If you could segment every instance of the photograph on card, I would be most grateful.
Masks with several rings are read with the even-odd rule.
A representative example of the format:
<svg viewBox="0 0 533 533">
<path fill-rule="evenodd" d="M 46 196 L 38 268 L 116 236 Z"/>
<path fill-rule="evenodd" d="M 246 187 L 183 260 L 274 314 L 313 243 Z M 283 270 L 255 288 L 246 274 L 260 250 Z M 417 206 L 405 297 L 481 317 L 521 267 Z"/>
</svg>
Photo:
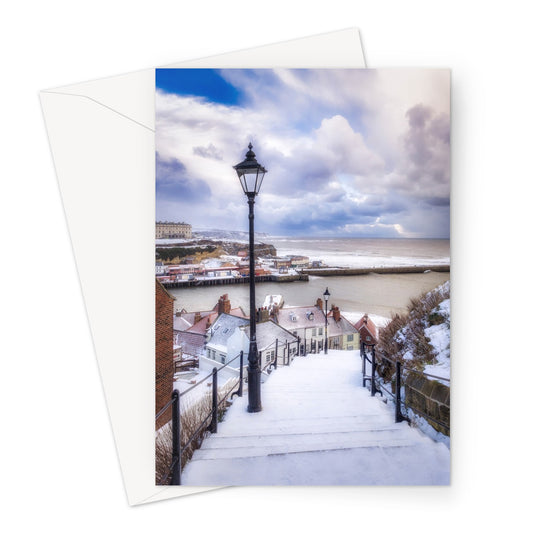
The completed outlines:
<svg viewBox="0 0 533 533">
<path fill-rule="evenodd" d="M 448 485 L 450 481 L 450 70 L 444 69 L 198 69 L 156 69 L 155 82 L 155 306 L 156 328 L 155 378 L 155 484 L 196 486 L 283 485 Z"/>
</svg>

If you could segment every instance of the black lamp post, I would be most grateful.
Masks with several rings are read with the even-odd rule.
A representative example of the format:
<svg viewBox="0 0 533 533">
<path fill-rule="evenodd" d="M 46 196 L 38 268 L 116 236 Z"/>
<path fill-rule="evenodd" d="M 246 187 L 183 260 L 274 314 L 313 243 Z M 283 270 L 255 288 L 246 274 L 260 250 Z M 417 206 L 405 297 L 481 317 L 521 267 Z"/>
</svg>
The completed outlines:
<svg viewBox="0 0 533 533">
<path fill-rule="evenodd" d="M 327 310 L 327 306 L 330 294 L 328 290 L 328 288 L 326 288 L 326 290 L 323 294 L 323 295 L 325 302 L 325 346 L 324 353 L 328 355 L 328 343 L 327 330 L 328 322 L 327 315 L 328 311 Z"/>
<path fill-rule="evenodd" d="M 254 206 L 255 198 L 259 192 L 263 178 L 267 170 L 256 161 L 251 142 L 248 146 L 249 150 L 246 154 L 246 159 L 233 167 L 236 171 L 244 192 L 248 198 L 249 212 L 249 261 L 250 291 L 250 340 L 248 358 L 248 412 L 261 412 L 261 395 L 260 391 L 261 377 L 256 339 L 256 317 L 255 294 L 255 265 L 254 242 Z"/>
</svg>

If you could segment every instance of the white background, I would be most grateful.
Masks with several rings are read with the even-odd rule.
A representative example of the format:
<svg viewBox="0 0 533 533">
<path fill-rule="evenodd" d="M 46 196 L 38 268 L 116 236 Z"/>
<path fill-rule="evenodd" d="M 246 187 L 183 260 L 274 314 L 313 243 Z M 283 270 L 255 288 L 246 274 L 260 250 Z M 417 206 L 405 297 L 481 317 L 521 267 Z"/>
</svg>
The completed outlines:
<svg viewBox="0 0 533 533">
<path fill-rule="evenodd" d="M 522 530 L 530 507 L 531 451 L 528 430 L 532 413 L 527 390 L 532 376 L 529 325 L 532 297 L 529 283 L 529 250 L 532 132 L 531 30 L 524 2 L 339 1 L 226 1 L 78 2 L 51 0 L 44 2 L 11 2 L 2 11 L 0 26 L 2 69 L 0 128 L 1 303 L 1 502 L 0 527 L 6 531 L 181 530 L 217 531 L 254 530 L 339 531 L 359 529 L 379 531 L 447 531 L 470 522 L 479 530 Z M 360 27 L 368 67 L 448 67 L 452 69 L 452 147 L 453 406 L 452 488 L 306 488 L 230 489 L 132 508 L 127 506 L 68 234 L 38 99 L 42 89 L 353 26 Z M 110 272 L 127 258 L 109 258 Z"/>
</svg>

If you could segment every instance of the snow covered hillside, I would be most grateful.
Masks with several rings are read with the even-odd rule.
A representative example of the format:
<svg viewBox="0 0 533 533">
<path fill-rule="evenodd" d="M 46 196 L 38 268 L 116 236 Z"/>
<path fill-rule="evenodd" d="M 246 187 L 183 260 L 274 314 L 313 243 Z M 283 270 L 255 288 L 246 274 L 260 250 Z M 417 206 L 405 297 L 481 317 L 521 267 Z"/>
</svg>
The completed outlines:
<svg viewBox="0 0 533 533">
<path fill-rule="evenodd" d="M 449 379 L 450 375 L 450 282 L 449 281 L 416 300 L 412 300 L 407 315 L 396 315 L 387 326 L 380 331 L 380 339 L 377 350 L 387 357 L 403 361 L 406 366 L 443 378 Z"/>
</svg>

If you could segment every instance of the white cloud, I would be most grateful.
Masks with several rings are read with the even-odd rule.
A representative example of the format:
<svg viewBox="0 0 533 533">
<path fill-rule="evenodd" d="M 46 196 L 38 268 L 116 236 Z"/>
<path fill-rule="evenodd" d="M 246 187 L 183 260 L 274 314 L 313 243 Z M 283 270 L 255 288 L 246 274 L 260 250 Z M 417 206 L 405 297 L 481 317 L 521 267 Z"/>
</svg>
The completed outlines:
<svg viewBox="0 0 533 533">
<path fill-rule="evenodd" d="M 212 193 L 207 206 L 161 201 L 158 210 L 180 209 L 194 225 L 207 226 L 206 215 L 216 227 L 232 228 L 236 223 L 244 230 L 247 223 L 245 200 L 232 167 L 244 158 L 248 141 L 252 141 L 258 161 L 269 169 L 258 204 L 257 220 L 274 233 L 281 234 L 285 225 L 288 231 L 302 233 L 307 223 L 310 231 L 338 231 L 390 236 L 423 235 L 446 236 L 449 213 L 446 203 L 449 196 L 449 72 L 444 70 L 327 70 L 223 71 L 224 77 L 246 93 L 242 105 L 226 106 L 198 98 L 177 96 L 156 91 L 156 147 L 162 161 L 179 160 L 187 180 L 201 180 Z M 228 216 L 228 212 L 239 213 L 238 217 Z"/>
</svg>

